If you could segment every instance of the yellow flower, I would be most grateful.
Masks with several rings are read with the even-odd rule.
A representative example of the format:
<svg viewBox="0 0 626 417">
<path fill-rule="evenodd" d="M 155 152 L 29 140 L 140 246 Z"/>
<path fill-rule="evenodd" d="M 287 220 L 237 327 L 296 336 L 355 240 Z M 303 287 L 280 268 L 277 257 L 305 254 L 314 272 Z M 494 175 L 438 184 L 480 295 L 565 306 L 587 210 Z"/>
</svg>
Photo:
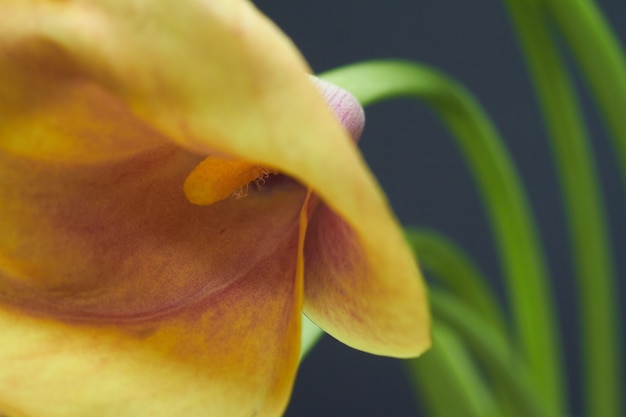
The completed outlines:
<svg viewBox="0 0 626 417">
<path fill-rule="evenodd" d="M 0 413 L 11 417 L 122 416 L 178 416 L 255 417 L 281 415 L 288 399 L 298 362 L 301 310 L 336 339 L 372 353 L 404 357 L 419 354 L 429 346 L 428 315 L 422 280 L 386 201 L 350 139 L 305 73 L 309 70 L 291 43 L 246 0 L 165 1 L 149 0 L 1 0 L 0 15 Z M 222 198 L 245 188 L 253 180 L 245 198 Z"/>
</svg>

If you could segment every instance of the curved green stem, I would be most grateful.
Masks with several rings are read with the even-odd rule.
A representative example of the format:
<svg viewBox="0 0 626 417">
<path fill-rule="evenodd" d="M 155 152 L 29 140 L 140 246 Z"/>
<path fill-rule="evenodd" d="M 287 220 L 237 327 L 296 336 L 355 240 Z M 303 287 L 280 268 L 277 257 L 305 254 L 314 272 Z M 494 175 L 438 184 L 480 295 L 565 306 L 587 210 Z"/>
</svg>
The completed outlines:
<svg viewBox="0 0 626 417">
<path fill-rule="evenodd" d="M 447 289 L 462 305 L 466 305 L 470 312 L 468 321 L 461 322 L 473 325 L 474 329 L 489 340 L 493 339 L 494 345 L 489 345 L 488 350 L 504 346 L 508 347 L 508 331 L 505 324 L 505 315 L 484 278 L 478 269 L 467 255 L 452 242 L 435 232 L 407 229 L 406 234 L 407 238 L 425 271 L 431 273 L 437 279 L 436 283 L 443 283 Z M 498 413 L 500 417 L 526 417 L 528 409 L 520 405 L 531 403 L 507 382 L 507 371 L 512 362 L 504 363 L 505 370 L 491 363 L 487 364 L 487 369 L 499 407 Z M 431 287 L 431 298 L 436 302 L 442 297 L 437 297 L 437 285 Z M 485 354 L 480 352 L 475 352 L 476 357 L 485 359 Z M 508 356 L 512 357 L 516 354 L 510 349 Z M 434 319 L 441 319 L 439 312 Z M 476 348 L 475 343 L 470 343 L 470 347 Z M 433 306 L 436 312 L 439 306 Z M 493 356 L 489 353 L 487 357 Z M 470 319 L 475 316 L 474 320 Z"/>
<path fill-rule="evenodd" d="M 524 357 L 528 362 L 533 379 L 533 383 L 537 385 L 545 403 L 552 405 L 552 415 L 557 416 L 565 415 L 561 357 L 559 339 L 548 276 L 534 222 L 519 178 L 497 132 L 479 105 L 466 90 L 447 77 L 428 67 L 404 61 L 375 61 L 346 67 L 324 74 L 323 78 L 350 91 L 365 105 L 385 99 L 397 97 L 410 97 L 425 101 L 433 108 L 453 134 L 468 163 L 482 194 L 498 244 L 517 331 Z"/>
<path fill-rule="evenodd" d="M 501 334 L 508 334 L 506 322 L 506 315 L 481 272 L 468 256 L 456 245 L 437 232 L 408 228 L 405 233 L 408 240 L 425 271 L 430 272 L 450 291 L 465 302 L 496 330 Z"/>
<path fill-rule="evenodd" d="M 472 309 L 456 297 L 440 290 L 431 290 L 429 296 L 434 316 L 438 321 L 449 325 L 462 340 L 483 366 L 492 380 L 496 390 L 505 395 L 509 406 L 508 411 L 500 410 L 501 416 L 512 415 L 518 416 L 553 417 L 550 405 L 542 403 L 527 367 L 522 361 L 517 352 L 503 334 L 499 333 Z"/>
<path fill-rule="evenodd" d="M 408 361 L 411 378 L 415 381 L 416 386 L 432 417 L 448 417 L 452 416 L 475 417 L 497 417 L 494 400 L 464 346 L 462 342 L 448 326 L 435 321 L 433 327 L 433 347 L 422 357 Z"/>
<path fill-rule="evenodd" d="M 601 115 L 604 119 L 611 133 L 619 165 L 622 171 L 624 184 L 626 185 L 626 118 L 623 113 L 626 108 L 626 58 L 622 47 L 603 16 L 595 2 L 587 0 L 540 0 L 548 9 L 558 26 L 579 64 L 595 98 L 599 105 Z M 525 0 L 520 3 L 529 1 Z"/>
<path fill-rule="evenodd" d="M 576 95 L 569 75 L 539 7 L 531 2 L 515 0 L 508 0 L 508 5 L 523 46 L 548 129 L 562 187 L 572 243 L 573 260 L 577 277 L 582 319 L 582 343 L 584 355 L 585 392 L 587 396 L 587 416 L 618 416 L 623 415 L 619 402 L 622 392 L 619 370 L 621 354 L 616 296 L 617 292 L 612 264 L 611 249 L 605 218 L 601 189 L 597 177 L 592 151 Z"/>
</svg>

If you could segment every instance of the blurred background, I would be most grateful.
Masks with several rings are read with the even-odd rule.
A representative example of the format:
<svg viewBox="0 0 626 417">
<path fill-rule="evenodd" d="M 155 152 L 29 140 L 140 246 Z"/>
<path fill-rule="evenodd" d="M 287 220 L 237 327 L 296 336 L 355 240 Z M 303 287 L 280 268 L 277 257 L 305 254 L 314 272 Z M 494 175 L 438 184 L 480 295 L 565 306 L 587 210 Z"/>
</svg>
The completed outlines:
<svg viewBox="0 0 626 417">
<path fill-rule="evenodd" d="M 548 144 L 525 66 L 503 2 L 455 0 L 388 0 L 384 1 L 306 0 L 256 0 L 255 4 L 292 38 L 317 73 L 358 61 L 381 58 L 405 58 L 428 64 L 448 73 L 468 88 L 484 106 L 501 132 L 522 176 L 539 226 L 558 298 L 558 310 L 567 353 L 566 362 L 574 415 L 581 414 L 578 362 L 579 348 L 577 311 L 564 213 Z M 385 190 L 402 224 L 436 229 L 459 243 L 490 278 L 496 291 L 503 294 L 499 264 L 481 203 L 464 163 L 447 133 L 429 109 L 413 101 L 394 101 L 367 108 L 367 124 L 360 145 L 366 159 Z M 401 361 L 369 355 L 350 349 L 326 335 L 302 364 L 287 417 L 334 417 L 371 416 L 404 417 L 427 416 L 420 409 Z M 582 90 L 606 199 L 618 275 L 626 278 L 626 198 L 605 133 Z M 623 0 L 603 0 L 598 2 L 625 44 L 626 38 L 626 5 Z M 621 299 L 626 299 L 626 284 L 621 282 Z"/>
</svg>

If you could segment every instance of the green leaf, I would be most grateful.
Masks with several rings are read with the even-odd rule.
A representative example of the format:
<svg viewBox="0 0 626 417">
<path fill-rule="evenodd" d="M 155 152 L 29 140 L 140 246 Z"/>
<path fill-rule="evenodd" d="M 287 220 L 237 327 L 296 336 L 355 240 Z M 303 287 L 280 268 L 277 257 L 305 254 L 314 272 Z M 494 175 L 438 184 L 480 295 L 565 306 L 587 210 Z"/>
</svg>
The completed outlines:
<svg viewBox="0 0 626 417">
<path fill-rule="evenodd" d="M 612 254 L 600 184 L 597 177 L 592 148 L 574 87 L 547 21 L 546 10 L 536 3 L 517 0 L 509 0 L 508 5 L 525 53 L 546 123 L 565 200 L 565 207 L 571 238 L 572 260 L 577 279 L 582 328 L 581 339 L 586 390 L 587 416 L 620 416 L 624 414 L 620 403 L 623 391 L 620 374 L 622 349 L 619 336 L 621 327 L 617 302 L 617 287 L 614 276 Z M 571 40 L 586 60 L 599 54 L 579 42 L 601 43 L 599 39 L 582 39 L 579 34 L 599 35 L 592 26 L 597 24 L 591 16 L 584 18 L 578 15 L 579 23 Z M 617 76 L 616 68 L 605 68 L 597 60 L 588 75 L 602 92 L 606 81 Z M 610 87 L 613 102 L 604 104 L 623 112 L 619 99 L 626 105 L 626 90 L 621 92 L 618 84 Z M 584 2 L 572 1 L 566 7 L 556 6 L 554 10 L 569 16 L 576 13 Z M 574 30 L 565 22 L 564 30 Z M 626 119 L 620 114 L 620 124 Z"/>
<path fill-rule="evenodd" d="M 512 343 L 506 336 L 495 329 L 463 301 L 445 291 L 432 289 L 430 293 L 430 300 L 433 314 L 437 321 L 448 325 L 465 344 L 468 349 L 485 371 L 489 378 L 493 390 L 501 397 L 499 416 L 514 416 L 553 417 L 552 410 L 552 405 L 544 401 L 539 395 L 538 387 L 533 382 L 529 369 Z"/>
<path fill-rule="evenodd" d="M 420 358 L 408 361 L 410 373 L 415 382 L 419 396 L 423 399 L 430 411 L 429 415 L 435 417 L 484 417 L 497 416 L 494 400 L 463 344 L 451 329 L 443 323 L 435 322 L 433 328 L 433 347 Z"/>
<path fill-rule="evenodd" d="M 406 228 L 406 236 L 415 254 L 424 270 L 431 273 L 451 292 L 465 302 L 496 330 L 505 335 L 508 331 L 505 322 L 506 315 L 501 307 L 482 273 L 469 257 L 455 243 L 436 232 L 410 228 Z"/>
</svg>

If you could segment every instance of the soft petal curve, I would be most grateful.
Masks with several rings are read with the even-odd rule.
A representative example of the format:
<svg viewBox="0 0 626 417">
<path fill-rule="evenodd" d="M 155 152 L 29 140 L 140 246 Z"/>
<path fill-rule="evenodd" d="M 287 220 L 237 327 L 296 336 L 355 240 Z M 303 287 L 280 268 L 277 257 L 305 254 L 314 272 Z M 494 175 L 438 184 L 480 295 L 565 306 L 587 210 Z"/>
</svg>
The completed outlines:
<svg viewBox="0 0 626 417">
<path fill-rule="evenodd" d="M 304 313 L 315 323 L 332 336 L 351 346 L 371 353 L 399 357 L 411 357 L 423 352 L 430 347 L 429 311 L 426 302 L 416 302 L 415 293 L 426 299 L 425 288 L 418 280 L 409 281 L 403 278 L 416 275 L 416 265 L 404 264 L 390 265 L 383 256 L 378 256 L 381 246 L 388 250 L 393 250 L 394 241 L 387 241 L 387 235 L 381 235 L 375 246 L 367 245 L 345 221 L 324 204 L 319 204 L 313 213 L 305 247 L 306 270 L 305 277 L 305 296 Z"/>
<path fill-rule="evenodd" d="M 329 207 L 322 202 L 318 203 L 313 199 L 312 221 L 310 231 L 306 236 L 305 257 L 308 266 L 305 275 L 305 298 L 304 311 L 310 319 L 329 333 L 349 345 L 369 352 L 402 357 L 412 356 L 427 349 L 430 343 L 429 312 L 426 303 L 416 302 L 415 294 L 419 294 L 422 300 L 426 298 L 424 288 L 419 280 L 408 281 L 402 278 L 420 274 L 413 264 L 413 270 L 390 269 L 388 262 L 378 260 L 381 247 L 394 244 L 384 233 L 378 237 L 376 246 L 369 245 L 361 240 L 355 230 Z M 354 96 L 345 90 L 320 79 L 314 79 L 315 83 L 337 118 L 356 143 L 359 139 L 365 123 L 363 109 Z M 400 254 L 403 248 L 396 248 Z M 422 326 L 414 326 L 419 321 Z"/>
<path fill-rule="evenodd" d="M 276 257 L 257 266 L 233 285 L 215 293 L 183 311 L 160 320 L 94 325 L 59 321 L 25 314 L 20 310 L 0 309 L 0 327 L 3 333 L 0 348 L 0 412 L 12 417 L 123 416 L 143 416 L 166 417 L 176 416 L 273 417 L 280 415 L 286 406 L 298 360 L 300 329 L 299 284 L 294 280 L 295 262 L 295 237 L 277 249 Z M 272 279 L 259 279 L 259 273 Z"/>
<path fill-rule="evenodd" d="M 301 298 L 303 227 L 297 216 L 305 193 L 301 188 L 258 194 L 241 202 L 230 200 L 204 208 L 189 206 L 181 190 L 184 177 L 206 153 L 222 153 L 282 171 L 312 187 L 350 227 L 351 254 L 368 253 L 357 270 L 367 276 L 364 296 L 373 297 L 369 287 L 380 285 L 383 292 L 391 281 L 379 271 L 393 271 L 393 287 L 403 286 L 406 299 L 425 306 L 420 277 L 386 201 L 358 153 L 304 73 L 308 68 L 291 43 L 247 2 L 234 0 L 173 3 L 143 0 L 105 1 L 5 1 L 0 5 L 1 147 L 0 200 L 2 235 L 1 283 L 0 409 L 16 416 L 111 415 L 146 413 L 146 402 L 155 407 L 153 415 L 273 416 L 282 413 L 296 369 Z M 324 322 L 330 333 L 358 347 L 378 353 L 405 355 L 418 353 L 424 348 L 421 339 L 391 337 L 384 343 L 368 330 L 377 323 L 354 320 L 352 329 L 332 317 Z M 423 334 L 424 317 L 404 303 L 386 306 L 407 320 L 388 331 Z M 308 251 L 320 268 L 311 268 L 312 277 L 330 272 L 331 281 L 343 274 L 314 246 L 320 235 L 314 233 Z M 330 223 L 321 209 L 310 217 L 324 231 Z M 334 286 L 323 279 L 319 288 L 337 302 Z"/>
<path fill-rule="evenodd" d="M 239 200 L 231 199 L 203 208 L 188 203 L 182 188 L 186 176 L 204 158 L 181 148 L 133 114 L 123 102 L 76 70 L 57 47 L 36 39 L 15 45 L 0 36 L 0 114 L 0 231 L 0 413 L 18 417 L 175 415 L 244 417 L 280 415 L 286 404 L 297 368 L 302 287 L 300 214 L 306 190 L 285 180 L 278 188 L 269 184 Z"/>
<path fill-rule="evenodd" d="M 169 415 L 276 416 L 284 409 L 297 367 L 302 270 L 295 274 L 302 254 L 298 220 L 304 197 L 303 188 L 287 184 L 255 191 L 240 200 L 230 199 L 205 208 L 189 204 L 182 191 L 183 178 L 200 158 L 175 148 L 167 148 L 108 164 L 45 163 L 0 151 L 0 207 L 1 211 L 0 308 L 0 411 L 12 416 L 100 416 Z"/>
<path fill-rule="evenodd" d="M 381 344 L 369 337 L 367 328 L 344 335 L 345 325 L 330 330 L 335 336 L 352 344 L 379 353 L 405 356 L 419 354 L 429 342 L 423 340 L 429 319 L 423 312 L 426 303 L 421 277 L 385 197 L 358 152 L 308 79 L 301 75 L 309 69 L 290 41 L 246 1 L 188 1 L 169 8 L 169 3 L 144 0 L 112 1 L 79 1 L 40 5 L 36 20 L 25 6 L 13 5 L 12 11 L 18 18 L 8 21 L 3 30 L 15 38 L 44 38 L 62 50 L 81 70 L 128 103 L 137 113 L 165 136 L 196 152 L 218 152 L 274 169 L 291 176 L 311 187 L 355 232 L 351 241 L 359 241 L 367 262 L 361 267 L 373 289 L 377 285 L 404 288 L 405 299 L 418 306 L 402 311 L 410 302 L 387 306 L 397 310 L 392 316 L 406 315 L 392 331 L 419 335 L 412 338 L 390 337 L 400 345 Z"/>
</svg>

